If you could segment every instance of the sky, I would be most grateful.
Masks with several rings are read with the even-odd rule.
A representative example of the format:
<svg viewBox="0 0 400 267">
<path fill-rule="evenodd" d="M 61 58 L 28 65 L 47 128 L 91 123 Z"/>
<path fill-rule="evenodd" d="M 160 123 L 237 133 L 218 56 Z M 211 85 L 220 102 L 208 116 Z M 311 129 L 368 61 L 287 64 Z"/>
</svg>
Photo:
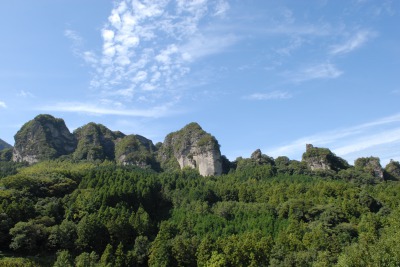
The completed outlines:
<svg viewBox="0 0 400 267">
<path fill-rule="evenodd" d="M 383 166 L 391 159 L 400 160 L 400 0 L 281 0 L 126 0 L 110 1 L 88 0 L 1 1 L 0 9 L 0 138 L 14 145 L 14 136 L 23 124 L 39 114 L 50 114 L 58 118 L 63 118 L 70 131 L 91 122 L 101 123 L 112 130 L 119 130 L 127 134 L 140 134 L 156 142 L 162 142 L 167 134 L 180 129 L 190 122 L 198 122 L 204 130 L 215 136 L 221 145 L 221 153 L 233 161 L 237 156 L 247 157 L 258 148 L 271 157 L 286 156 L 299 161 L 308 143 L 318 147 L 326 147 L 352 164 L 357 157 L 379 156 Z"/>
</svg>

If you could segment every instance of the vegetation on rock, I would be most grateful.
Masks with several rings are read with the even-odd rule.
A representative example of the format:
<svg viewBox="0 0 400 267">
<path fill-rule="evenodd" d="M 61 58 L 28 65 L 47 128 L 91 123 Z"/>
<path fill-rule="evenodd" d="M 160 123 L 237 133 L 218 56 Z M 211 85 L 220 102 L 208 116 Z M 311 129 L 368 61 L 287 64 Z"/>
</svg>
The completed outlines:
<svg viewBox="0 0 400 267">
<path fill-rule="evenodd" d="M 63 155 L 69 154 L 73 152 L 76 146 L 76 142 L 74 137 L 69 131 L 62 119 L 57 119 L 50 115 L 38 115 L 32 120 L 24 124 L 15 136 L 15 143 L 13 155 L 14 161 L 26 161 L 30 163 L 41 161 L 41 160 L 54 159 Z"/>
<path fill-rule="evenodd" d="M 94 123 L 90 123 L 79 128 L 74 131 L 74 135 L 78 141 L 77 149 L 74 151 L 73 158 L 78 160 L 82 160 L 82 159 L 94 161 L 95 160 L 113 160 L 115 157 L 114 151 L 115 147 L 115 141 L 119 138 L 125 137 L 123 133 L 117 132 L 113 132 L 103 125 Z"/>
<path fill-rule="evenodd" d="M 155 145 L 144 137 L 113 132 L 101 125 L 90 124 L 74 132 L 81 143 L 78 152 L 87 156 L 74 158 L 66 156 L 29 165 L 9 160 L 10 150 L 3 150 L 0 162 L 0 266 L 259 266 L 400 266 L 399 231 L 400 223 L 399 162 L 391 161 L 383 171 L 378 158 L 370 157 L 357 159 L 353 168 L 327 149 L 308 147 L 301 162 L 282 156 L 274 159 L 257 150 L 248 158 L 239 158 L 233 163 L 221 155 L 222 175 L 201 176 L 197 169 L 187 166 L 180 170 L 178 160 L 193 160 L 220 147 L 215 139 L 193 123 L 179 131 L 168 135 L 164 144 Z M 178 164 L 178 169 L 168 169 L 168 157 L 162 166 L 169 171 L 155 170 L 155 152 L 160 157 L 169 156 Z M 32 122 L 25 131 L 28 136 L 34 127 L 39 131 L 38 139 L 44 135 L 42 123 Z M 101 148 L 96 157 L 87 157 L 97 145 Z M 198 149 L 199 143 L 208 149 Z"/>
<path fill-rule="evenodd" d="M 0 140 L 0 151 L 4 149 L 8 149 L 13 147 L 12 146 L 1 139 Z"/>
<path fill-rule="evenodd" d="M 115 150 L 115 155 L 116 161 L 124 165 L 134 165 L 146 168 L 149 167 L 159 171 L 159 165 L 156 160 L 156 148 L 153 144 L 151 140 L 139 135 L 127 135 L 121 139 L 116 143 Z"/>
</svg>

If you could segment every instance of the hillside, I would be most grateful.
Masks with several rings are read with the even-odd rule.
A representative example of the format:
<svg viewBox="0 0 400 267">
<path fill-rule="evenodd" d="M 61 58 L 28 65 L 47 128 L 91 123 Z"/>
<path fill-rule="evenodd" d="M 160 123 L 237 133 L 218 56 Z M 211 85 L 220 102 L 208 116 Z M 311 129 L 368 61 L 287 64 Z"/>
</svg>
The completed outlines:
<svg viewBox="0 0 400 267">
<path fill-rule="evenodd" d="M 126 135 L 99 124 L 89 123 L 72 134 L 77 146 L 64 155 L 55 153 L 52 159 L 41 159 L 32 164 L 10 160 L 11 156 L 0 158 L 0 266 L 396 266 L 400 265 L 399 233 L 400 221 L 400 162 L 392 161 L 383 168 L 376 157 L 359 158 L 353 167 L 328 149 L 306 145 L 302 161 L 292 160 L 284 156 L 272 158 L 258 149 L 247 158 L 241 157 L 232 162 L 220 155 L 221 173 L 202 175 L 198 158 L 219 154 L 219 144 L 215 137 L 205 131 L 196 123 L 191 123 L 166 137 L 164 143 L 154 145 L 151 140 L 139 135 Z M 62 120 L 41 116 L 42 123 L 37 128 L 40 134 L 32 135 L 41 137 L 46 148 L 60 149 L 54 139 L 60 138 L 58 129 L 43 135 L 55 123 L 62 129 Z M 25 131 L 29 133 L 33 129 L 24 125 Z M 26 140 L 20 131 L 17 137 Z"/>
<path fill-rule="evenodd" d="M 7 148 L 11 148 L 12 146 L 1 139 L 0 140 L 0 151 Z"/>
</svg>

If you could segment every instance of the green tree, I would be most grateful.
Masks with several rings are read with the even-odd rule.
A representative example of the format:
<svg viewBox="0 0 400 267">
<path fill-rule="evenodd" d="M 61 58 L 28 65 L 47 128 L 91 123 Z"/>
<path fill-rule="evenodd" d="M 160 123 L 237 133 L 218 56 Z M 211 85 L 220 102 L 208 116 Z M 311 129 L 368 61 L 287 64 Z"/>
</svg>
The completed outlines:
<svg viewBox="0 0 400 267">
<path fill-rule="evenodd" d="M 100 259 L 100 266 L 105 267 L 113 267 L 114 265 L 115 258 L 114 256 L 113 247 L 109 244 L 108 243 Z"/>
<path fill-rule="evenodd" d="M 71 267 L 75 266 L 73 264 L 72 258 L 70 254 L 67 250 L 63 250 L 57 253 L 57 258 L 53 266 L 54 267 Z"/>
</svg>

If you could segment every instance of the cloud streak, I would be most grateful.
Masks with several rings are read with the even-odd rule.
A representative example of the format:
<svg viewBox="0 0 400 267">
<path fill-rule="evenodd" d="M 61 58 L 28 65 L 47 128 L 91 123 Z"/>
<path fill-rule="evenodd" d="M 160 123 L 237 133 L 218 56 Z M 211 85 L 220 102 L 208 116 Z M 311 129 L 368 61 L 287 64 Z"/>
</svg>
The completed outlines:
<svg viewBox="0 0 400 267">
<path fill-rule="evenodd" d="M 376 33 L 366 30 L 361 30 L 344 42 L 344 43 L 337 45 L 332 46 L 331 51 L 330 49 L 330 54 L 335 55 L 344 54 L 349 53 L 359 48 L 367 42 L 367 41 L 376 36 Z"/>
<path fill-rule="evenodd" d="M 320 63 L 322 64 L 317 64 L 305 67 L 306 68 L 301 69 L 296 72 L 289 74 L 294 82 L 302 82 L 317 79 L 332 79 L 340 77 L 343 73 L 342 71 L 337 68 L 334 64 L 330 63 Z"/>
<path fill-rule="evenodd" d="M 244 99 L 253 100 L 269 100 L 284 99 L 288 99 L 292 97 L 293 96 L 289 93 L 284 91 L 271 91 L 273 92 L 265 93 L 255 93 L 244 97 Z"/>
<path fill-rule="evenodd" d="M 179 111 L 169 111 L 173 103 L 169 103 L 162 105 L 157 106 L 147 109 L 127 109 L 123 106 L 119 107 L 108 107 L 103 104 L 96 105 L 91 103 L 69 102 L 63 102 L 54 105 L 50 105 L 38 108 L 37 110 L 49 112 L 63 112 L 84 113 L 94 115 L 114 115 L 136 117 L 158 118 L 168 116 L 174 113 L 179 113 Z"/>
<path fill-rule="evenodd" d="M 274 148 L 267 151 L 267 153 L 274 156 L 287 155 L 299 159 L 301 154 L 305 151 L 305 144 L 313 144 L 319 146 L 329 147 L 336 154 L 343 157 L 351 157 L 353 160 L 360 155 L 364 155 L 363 151 L 367 151 L 372 152 L 380 146 L 397 143 L 400 142 L 400 114 L 395 114 L 395 115 L 383 118 L 373 121 L 348 128 L 335 130 L 300 138 L 286 145 Z M 387 158 L 383 151 L 380 151 L 383 155 L 374 155 Z"/>
</svg>

